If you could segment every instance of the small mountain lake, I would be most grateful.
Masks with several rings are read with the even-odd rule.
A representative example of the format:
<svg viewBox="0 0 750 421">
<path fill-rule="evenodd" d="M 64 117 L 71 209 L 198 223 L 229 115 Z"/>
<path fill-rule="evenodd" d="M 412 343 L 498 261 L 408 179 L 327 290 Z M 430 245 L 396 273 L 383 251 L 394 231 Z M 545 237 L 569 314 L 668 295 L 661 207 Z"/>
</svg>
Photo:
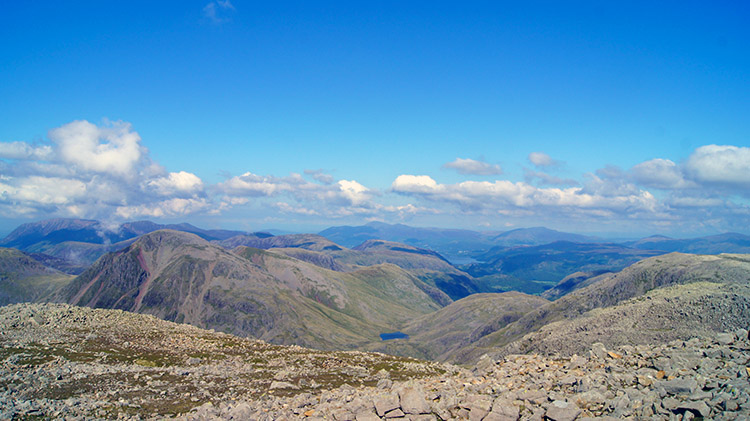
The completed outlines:
<svg viewBox="0 0 750 421">
<path fill-rule="evenodd" d="M 402 339 L 408 339 L 408 335 L 401 332 L 393 332 L 391 333 L 382 333 L 379 335 L 381 339 L 381 340 L 385 341 L 387 340 Z"/>
</svg>

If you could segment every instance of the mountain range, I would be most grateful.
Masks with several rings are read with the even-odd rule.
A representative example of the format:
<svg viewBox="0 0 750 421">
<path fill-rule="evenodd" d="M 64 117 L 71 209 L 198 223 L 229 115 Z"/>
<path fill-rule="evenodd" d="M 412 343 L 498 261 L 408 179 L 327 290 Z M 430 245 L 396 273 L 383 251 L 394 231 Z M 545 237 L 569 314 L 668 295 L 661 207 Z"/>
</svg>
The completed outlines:
<svg viewBox="0 0 750 421">
<path fill-rule="evenodd" d="M 160 230 L 142 236 L 123 250 L 105 255 L 87 270 L 62 289 L 56 297 L 59 301 L 99 308 L 112 308 L 154 315 L 166 320 L 182 322 L 244 336 L 250 336 L 281 344 L 295 344 L 324 349 L 355 348 L 366 342 L 377 340 L 380 332 L 392 330 L 406 321 L 441 308 L 439 301 L 451 301 L 441 291 L 422 282 L 415 276 L 393 264 L 379 264 L 344 272 L 334 271 L 279 253 L 243 246 L 228 250 L 190 233 L 168 230 Z"/>
<path fill-rule="evenodd" d="M 273 235 L 201 230 L 188 225 L 173 225 L 198 232 L 169 229 L 148 230 L 160 226 L 133 222 L 118 233 L 92 237 L 101 226 L 94 221 L 58 220 L 20 227 L 2 242 L 28 249 L 0 248 L 0 298 L 3 304 L 26 301 L 52 301 L 90 307 L 124 310 L 279 344 L 308 346 L 319 349 L 356 349 L 468 364 L 486 353 L 498 356 L 521 352 L 580 352 L 598 341 L 610 346 L 672 340 L 738 328 L 750 322 L 750 256 L 743 254 L 698 255 L 647 249 L 645 244 L 681 244 L 680 247 L 742 249 L 744 236 L 733 234 L 674 242 L 662 239 L 627 245 L 601 242 L 580 243 L 555 240 L 560 236 L 549 230 L 512 231 L 501 238 L 511 246 L 494 246 L 474 255 L 484 261 L 456 267 L 436 251 L 385 239 L 370 239 L 350 248 L 317 234 Z M 100 257 L 75 277 L 54 268 L 64 258 L 44 252 L 98 244 Z M 381 333 L 403 332 L 405 339 L 383 341 Z M 550 288 L 541 296 L 522 292 L 531 286 Z M 543 239 L 556 241 L 540 245 L 518 245 Z M 129 237 L 140 230 L 150 232 Z M 428 230 L 434 238 L 439 230 Z"/>
</svg>

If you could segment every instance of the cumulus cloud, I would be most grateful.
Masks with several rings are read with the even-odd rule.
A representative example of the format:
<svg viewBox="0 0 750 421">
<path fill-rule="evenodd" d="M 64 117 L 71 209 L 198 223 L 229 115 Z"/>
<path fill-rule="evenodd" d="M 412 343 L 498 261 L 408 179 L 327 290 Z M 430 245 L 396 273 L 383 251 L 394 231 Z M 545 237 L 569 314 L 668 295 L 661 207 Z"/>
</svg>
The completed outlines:
<svg viewBox="0 0 750 421">
<path fill-rule="evenodd" d="M 281 178 L 270 176 L 262 176 L 254 174 L 249 171 L 239 176 L 235 176 L 218 185 L 219 189 L 228 195 L 233 196 L 248 196 L 253 197 L 272 196 L 280 193 L 295 190 L 293 186 L 308 183 L 296 174 L 289 177 Z"/>
<path fill-rule="evenodd" d="M 200 192 L 204 189 L 202 180 L 194 174 L 183 171 L 175 173 L 175 172 L 170 173 L 166 176 L 153 179 L 147 183 L 151 187 L 161 196 L 169 196 L 177 194 L 195 194 Z"/>
<path fill-rule="evenodd" d="M 656 158 L 636 165 L 630 169 L 629 174 L 633 182 L 646 187 L 670 191 L 690 191 L 692 195 L 701 195 L 719 196 L 730 194 L 750 195 L 750 148 L 727 145 L 706 145 L 695 149 L 685 162 L 679 164 L 667 159 Z"/>
<path fill-rule="evenodd" d="M 7 216 L 29 215 L 90 217 L 104 220 L 145 216 L 185 215 L 203 210 L 210 206 L 202 181 L 194 174 L 183 171 L 169 173 L 149 158 L 147 149 L 141 145 L 141 138 L 128 122 L 106 122 L 99 126 L 86 121 L 74 121 L 49 131 L 49 143 L 41 145 L 33 145 L 23 142 L 0 143 L 0 158 L 4 173 L 0 187 L 0 209 Z"/>
<path fill-rule="evenodd" d="M 556 212 L 574 208 L 577 211 L 603 211 L 607 213 L 616 212 L 653 211 L 659 206 L 657 201 L 648 191 L 636 191 L 629 194 L 615 195 L 603 195 L 596 192 L 585 192 L 583 188 L 577 187 L 563 189 L 557 188 L 539 188 L 526 183 L 497 180 L 493 182 L 481 181 L 468 181 L 455 184 L 439 184 L 429 176 L 399 175 L 391 186 L 392 191 L 404 195 L 420 197 L 435 202 L 451 203 L 457 205 L 464 211 L 483 213 L 500 213 L 510 210 L 525 210 L 535 212 L 547 211 L 554 208 Z"/>
<path fill-rule="evenodd" d="M 560 164 L 560 162 L 553 159 L 547 154 L 542 152 L 531 152 L 528 156 L 528 160 L 534 165 L 538 167 L 551 167 L 556 166 Z"/>
<path fill-rule="evenodd" d="M 444 168 L 453 169 L 462 174 L 469 175 L 497 175 L 502 174 L 502 169 L 499 165 L 486 163 L 487 162 L 470 159 L 456 158 L 456 160 L 443 165 Z"/>
<path fill-rule="evenodd" d="M 740 187 L 745 188 L 750 187 L 750 148 L 727 145 L 707 145 L 697 148 L 691 155 L 685 165 L 685 170 L 694 181 L 701 183 L 714 184 L 732 187 Z"/>
<path fill-rule="evenodd" d="M 56 153 L 63 162 L 77 166 L 78 170 L 105 173 L 111 173 L 121 176 L 127 176 L 134 175 L 136 165 L 147 153 L 146 149 L 140 145 L 141 138 L 132 128 L 129 123 L 115 122 L 108 126 L 100 127 L 86 121 L 75 121 L 49 131 L 49 137 L 56 145 Z"/>
<path fill-rule="evenodd" d="M 681 168 L 671 160 L 665 159 L 654 159 L 635 165 L 631 170 L 632 177 L 638 184 L 659 189 L 675 189 L 687 187 L 689 184 L 683 176 Z"/>
<path fill-rule="evenodd" d="M 397 176 L 386 191 L 371 188 L 352 178 L 337 179 L 322 170 L 308 170 L 283 176 L 257 174 L 249 171 L 239 175 L 228 175 L 224 181 L 207 186 L 196 174 L 182 170 L 168 171 L 152 160 L 138 133 L 127 123 L 74 121 L 49 132 L 48 141 L 31 143 L 21 142 L 0 142 L 0 214 L 4 217 L 43 217 L 68 216 L 100 219 L 106 221 L 204 214 L 216 215 L 233 210 L 242 215 L 270 215 L 297 221 L 315 219 L 321 222 L 350 217 L 350 221 L 407 219 L 419 217 L 440 218 L 477 217 L 476 223 L 490 221 L 497 227 L 510 222 L 572 221 L 622 227 L 627 223 L 639 229 L 647 222 L 658 226 L 699 225 L 709 227 L 746 227 L 750 219 L 750 210 L 746 199 L 750 194 L 750 147 L 709 145 L 698 148 L 683 161 L 658 158 L 645 161 L 626 170 L 610 165 L 574 180 L 550 175 L 548 171 L 524 169 L 523 182 L 509 179 L 482 180 L 480 176 L 500 175 L 501 167 L 482 161 L 459 158 L 443 166 L 477 178 L 453 184 L 440 183 L 430 175 L 404 174 Z M 540 152 L 529 154 L 529 161 L 537 167 L 553 168 L 561 163 Z"/>
<path fill-rule="evenodd" d="M 602 196 L 626 196 L 638 194 L 641 190 L 638 186 L 631 182 L 626 172 L 615 166 L 609 165 L 598 170 L 593 174 L 587 174 L 585 183 L 581 191 L 583 193 Z"/>
<path fill-rule="evenodd" d="M 284 212 L 312 215 L 338 216 L 365 213 L 373 213 L 383 208 L 371 200 L 379 194 L 354 180 L 339 180 L 334 183 L 324 177 L 324 182 L 319 183 L 308 181 L 299 174 L 293 173 L 286 177 L 262 176 L 248 172 L 238 176 L 234 176 L 217 185 L 216 189 L 224 194 L 226 198 L 254 198 L 260 199 L 274 197 L 285 198 L 293 203 L 276 201 L 275 207 Z M 286 203 L 290 206 L 279 205 L 279 203 Z M 223 203 L 228 203 L 227 199 Z"/>
<path fill-rule="evenodd" d="M 356 205 L 364 203 L 371 197 L 369 189 L 354 180 L 341 180 L 337 183 L 343 197 L 345 197 L 351 204 Z"/>
</svg>

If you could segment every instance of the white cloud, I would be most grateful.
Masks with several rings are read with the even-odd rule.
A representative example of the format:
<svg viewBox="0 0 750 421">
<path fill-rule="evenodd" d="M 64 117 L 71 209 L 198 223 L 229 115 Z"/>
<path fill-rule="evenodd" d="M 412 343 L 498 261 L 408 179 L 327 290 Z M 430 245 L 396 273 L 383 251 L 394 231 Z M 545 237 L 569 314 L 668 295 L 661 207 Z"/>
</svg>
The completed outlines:
<svg viewBox="0 0 750 421">
<path fill-rule="evenodd" d="M 147 149 L 141 145 L 141 138 L 127 122 L 108 123 L 98 126 L 86 121 L 75 121 L 49 131 L 50 143 L 36 146 L 21 142 L 0 144 L 0 167 L 4 173 L 0 183 L 0 210 L 6 215 L 68 216 L 97 218 L 109 223 L 111 219 L 127 217 L 181 215 L 204 211 L 210 207 L 202 181 L 194 174 L 183 171 L 168 173 L 160 166 L 149 159 Z"/>
<path fill-rule="evenodd" d="M 740 187 L 745 188 L 750 187 L 750 148 L 727 145 L 707 145 L 698 148 L 691 155 L 685 165 L 685 170 L 693 180 L 700 183 L 717 184 L 732 187 Z"/>
<path fill-rule="evenodd" d="M 36 203 L 42 205 L 62 205 L 67 204 L 85 195 L 86 191 L 86 186 L 83 182 L 76 180 L 35 176 L 32 176 L 21 180 L 11 193 L 14 199 L 24 202 L 31 203 Z"/>
<path fill-rule="evenodd" d="M 342 196 L 349 200 L 351 204 L 356 205 L 361 204 L 365 202 L 371 198 L 370 193 L 368 189 L 359 183 L 353 180 L 339 180 L 338 185 Z"/>
<path fill-rule="evenodd" d="M 634 227 L 641 230 L 643 224 L 674 227 L 700 223 L 706 226 L 746 227 L 750 221 L 750 210 L 746 199 L 736 197 L 750 195 L 750 148 L 710 145 L 697 148 L 683 164 L 667 159 L 650 159 L 626 171 L 614 166 L 606 166 L 577 180 L 559 178 L 544 171 L 524 170 L 524 182 L 509 180 L 470 180 L 454 184 L 439 183 L 429 175 L 399 174 L 386 192 L 366 186 L 352 178 L 338 180 L 321 170 L 305 170 L 303 174 L 292 173 L 287 176 L 262 175 L 246 172 L 212 185 L 205 185 L 198 175 L 182 170 L 169 172 L 151 159 L 139 136 L 127 122 L 96 124 L 76 120 L 49 132 L 50 141 L 33 143 L 17 142 L 0 143 L 0 216 L 26 218 L 68 216 L 112 220 L 170 217 L 200 213 L 214 215 L 235 210 L 236 215 L 284 216 L 299 222 L 307 220 L 329 221 L 336 218 L 352 221 L 420 218 L 422 225 L 427 219 L 460 222 L 476 217 L 475 223 L 490 221 L 498 228 L 509 222 L 518 225 L 548 221 L 574 221 L 568 225 L 596 223 L 600 226 Z M 500 174 L 500 167 L 476 160 L 458 158 L 443 167 L 478 176 Z M 535 166 L 550 167 L 561 163 L 540 152 L 529 154 L 529 159 Z M 646 189 L 657 189 L 656 196 Z"/>
<path fill-rule="evenodd" d="M 391 187 L 393 191 L 400 193 L 430 193 L 438 189 L 438 185 L 437 182 L 427 175 L 399 175 L 394 181 Z"/>
<path fill-rule="evenodd" d="M 132 206 L 120 206 L 116 208 L 116 214 L 124 219 L 130 219 L 144 216 L 157 218 L 167 216 L 173 216 L 186 215 L 210 209 L 210 205 L 205 199 L 185 198 L 173 198 L 167 200 Z"/>
<path fill-rule="evenodd" d="M 638 184 L 659 189 L 676 189 L 689 187 L 690 183 L 684 179 L 681 168 L 671 160 L 665 159 L 654 159 L 635 165 L 630 171 L 634 179 Z"/>
<path fill-rule="evenodd" d="M 293 190 L 293 186 L 306 183 L 305 181 L 293 176 L 283 178 L 279 178 L 271 176 L 262 176 L 254 174 L 249 171 L 239 176 L 235 176 L 222 183 L 219 183 L 218 188 L 227 194 L 233 196 L 249 196 L 253 197 L 268 196 L 272 196 L 287 191 Z"/>
<path fill-rule="evenodd" d="M 87 121 L 74 121 L 49 132 L 49 137 L 57 146 L 56 151 L 57 155 L 62 162 L 77 166 L 79 170 L 114 174 L 125 177 L 134 175 L 136 164 L 148 153 L 140 144 L 140 136 L 133 131 L 129 123 L 117 122 L 103 128 L 92 124 Z"/>
<path fill-rule="evenodd" d="M 502 168 L 498 165 L 494 165 L 483 161 L 479 161 L 471 159 L 456 158 L 456 160 L 443 165 L 444 168 L 454 169 L 458 171 L 459 173 L 469 175 L 497 175 L 502 174 Z"/>
<path fill-rule="evenodd" d="M 172 172 L 168 176 L 157 178 L 148 182 L 149 186 L 153 187 L 158 194 L 164 196 L 169 196 L 178 193 L 184 193 L 193 194 L 203 190 L 203 183 L 201 179 L 192 173 L 181 171 L 176 173 Z"/>
<path fill-rule="evenodd" d="M 0 142 L 0 158 L 23 160 L 49 160 L 52 156 L 52 148 L 48 145 L 35 147 L 24 142 L 17 141 L 8 143 Z"/>
<path fill-rule="evenodd" d="M 578 187 L 562 189 L 558 188 L 539 188 L 526 183 L 501 180 L 490 182 L 467 181 L 456 184 L 439 184 L 429 176 L 400 175 L 392 184 L 392 191 L 403 195 L 420 197 L 435 202 L 452 203 L 459 206 L 463 211 L 485 213 L 497 213 L 508 210 L 529 210 L 533 212 L 545 212 L 552 209 L 556 212 L 572 209 L 583 211 L 601 210 L 606 212 L 653 211 L 658 207 L 658 202 L 649 192 L 640 190 L 619 195 L 613 194 L 604 195 L 594 192 L 589 193 Z"/>
<path fill-rule="evenodd" d="M 626 173 L 619 168 L 610 165 L 596 171 L 595 174 L 587 174 L 585 183 L 581 191 L 583 193 L 605 197 L 637 195 L 641 189 L 630 180 Z"/>
<path fill-rule="evenodd" d="M 216 186 L 217 190 L 221 192 L 228 198 L 252 198 L 283 197 L 291 201 L 287 203 L 290 207 L 282 207 L 276 203 L 276 207 L 286 212 L 292 212 L 300 214 L 337 216 L 373 212 L 379 208 L 372 201 L 373 197 L 379 194 L 354 180 L 340 180 L 334 183 L 315 183 L 304 179 L 301 175 L 294 173 L 286 177 L 262 176 L 248 172 L 238 176 L 232 177 Z M 225 206 L 229 206 L 228 201 L 224 200 Z"/>
<path fill-rule="evenodd" d="M 538 167 L 547 167 L 556 166 L 560 164 L 560 162 L 553 159 L 545 153 L 541 152 L 531 152 L 528 156 L 528 160 L 534 165 Z"/>
</svg>

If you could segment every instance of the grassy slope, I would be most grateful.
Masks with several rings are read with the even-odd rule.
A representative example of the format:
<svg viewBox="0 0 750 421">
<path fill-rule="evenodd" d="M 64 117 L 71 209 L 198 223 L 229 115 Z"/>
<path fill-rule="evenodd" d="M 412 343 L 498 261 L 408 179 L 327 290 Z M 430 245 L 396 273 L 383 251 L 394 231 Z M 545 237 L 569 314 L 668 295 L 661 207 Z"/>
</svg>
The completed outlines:
<svg viewBox="0 0 750 421">
<path fill-rule="evenodd" d="M 36 301 L 46 299 L 58 289 L 71 281 L 73 277 L 46 266 L 17 250 L 8 248 L 0 248 L 0 305 L 5 305 L 10 303 Z"/>
</svg>

